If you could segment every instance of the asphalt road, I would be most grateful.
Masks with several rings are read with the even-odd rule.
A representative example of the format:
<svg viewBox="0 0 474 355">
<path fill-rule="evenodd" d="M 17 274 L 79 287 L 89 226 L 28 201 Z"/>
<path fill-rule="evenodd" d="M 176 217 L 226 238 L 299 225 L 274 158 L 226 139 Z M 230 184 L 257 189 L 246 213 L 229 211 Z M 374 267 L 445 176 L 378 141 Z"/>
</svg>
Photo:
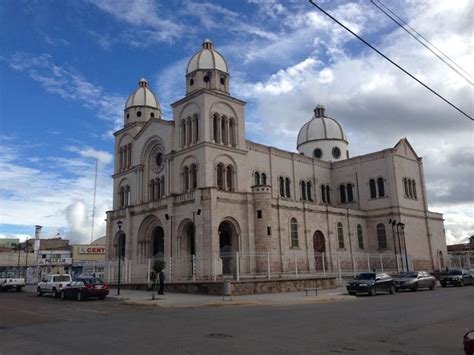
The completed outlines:
<svg viewBox="0 0 474 355">
<path fill-rule="evenodd" d="M 408 292 L 372 297 L 360 297 L 353 301 L 285 306 L 238 306 L 164 309 L 127 306 L 116 300 L 63 301 L 46 296 L 39 298 L 29 292 L 0 294 L 0 354 L 21 353 L 55 353 L 59 354 L 80 353 L 94 354 L 145 353 L 181 353 L 202 354 L 225 353 L 293 353 L 400 354 L 463 354 L 462 337 L 468 328 L 474 329 L 474 286 L 460 288 L 438 288 L 433 291 Z"/>
</svg>

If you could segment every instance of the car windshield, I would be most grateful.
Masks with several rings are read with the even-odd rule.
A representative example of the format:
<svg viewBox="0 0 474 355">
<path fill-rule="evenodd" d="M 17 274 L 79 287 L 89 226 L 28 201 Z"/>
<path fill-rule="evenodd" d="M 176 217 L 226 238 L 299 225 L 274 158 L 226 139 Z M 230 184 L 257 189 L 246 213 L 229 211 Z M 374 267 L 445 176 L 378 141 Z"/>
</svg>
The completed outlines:
<svg viewBox="0 0 474 355">
<path fill-rule="evenodd" d="M 54 279 L 55 282 L 59 282 L 70 281 L 70 276 L 62 275 L 60 276 L 55 276 Z"/>
<path fill-rule="evenodd" d="M 84 284 L 98 285 L 102 285 L 103 283 L 103 281 L 101 279 L 97 278 L 87 278 L 79 280 L 85 283 Z"/>
<path fill-rule="evenodd" d="M 448 273 L 448 275 L 462 275 L 462 271 L 460 270 L 450 270 Z"/>
<path fill-rule="evenodd" d="M 376 276 L 374 273 L 362 273 L 356 277 L 358 278 L 356 279 L 361 280 L 375 280 Z"/>
<path fill-rule="evenodd" d="M 414 278 L 418 277 L 418 272 L 408 272 L 403 274 L 402 273 L 401 278 Z"/>
</svg>

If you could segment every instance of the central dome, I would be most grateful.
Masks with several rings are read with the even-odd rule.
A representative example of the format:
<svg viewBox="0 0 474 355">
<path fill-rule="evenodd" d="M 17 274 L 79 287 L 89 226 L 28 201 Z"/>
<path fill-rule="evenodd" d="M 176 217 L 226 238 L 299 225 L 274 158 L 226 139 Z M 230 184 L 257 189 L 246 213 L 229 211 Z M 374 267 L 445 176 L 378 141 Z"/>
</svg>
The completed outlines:
<svg viewBox="0 0 474 355">
<path fill-rule="evenodd" d="M 347 147 L 348 143 L 346 136 L 340 124 L 334 119 L 326 116 L 324 106 L 318 104 L 314 110 L 314 115 L 311 120 L 303 125 L 299 132 L 297 140 L 297 149 L 301 154 L 318 159 L 329 161 L 339 160 L 348 157 Z"/>
<path fill-rule="evenodd" d="M 188 74 L 196 70 L 219 70 L 223 72 L 228 73 L 228 67 L 226 62 L 223 56 L 217 51 L 213 48 L 213 44 L 211 40 L 207 39 L 202 43 L 202 49 L 193 56 L 188 63 L 186 71 L 187 75 Z"/>
</svg>

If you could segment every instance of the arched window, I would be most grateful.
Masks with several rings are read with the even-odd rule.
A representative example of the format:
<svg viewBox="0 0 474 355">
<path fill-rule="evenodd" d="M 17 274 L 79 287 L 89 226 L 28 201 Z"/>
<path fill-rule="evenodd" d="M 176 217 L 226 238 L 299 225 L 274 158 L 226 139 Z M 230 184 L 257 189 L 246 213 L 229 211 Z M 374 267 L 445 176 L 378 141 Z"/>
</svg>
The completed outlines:
<svg viewBox="0 0 474 355">
<path fill-rule="evenodd" d="M 181 122 L 181 145 L 183 148 L 186 144 L 186 123 L 184 119 Z"/>
<path fill-rule="evenodd" d="M 232 166 L 230 164 L 226 169 L 226 170 L 227 190 L 232 191 L 234 190 L 233 177 L 234 171 Z"/>
<path fill-rule="evenodd" d="M 344 236 L 343 226 L 341 222 L 339 222 L 337 223 L 337 227 L 338 245 L 339 249 L 344 249 L 345 245 Z"/>
<path fill-rule="evenodd" d="M 131 155 L 132 145 L 130 142 L 128 145 L 128 156 L 127 167 L 130 168 L 131 166 Z"/>
<path fill-rule="evenodd" d="M 290 188 L 290 180 L 289 178 L 285 178 L 285 193 L 286 197 L 290 198 L 291 197 Z"/>
<path fill-rule="evenodd" d="M 279 184 L 280 196 L 283 197 L 285 196 L 285 192 L 284 179 L 283 177 L 279 177 Z"/>
<path fill-rule="evenodd" d="M 258 186 L 260 185 L 260 176 L 259 172 L 255 172 L 255 185 Z"/>
<path fill-rule="evenodd" d="M 187 145 L 191 145 L 192 141 L 192 122 L 191 117 L 188 117 L 187 120 L 187 126 L 186 130 L 187 138 Z"/>
<path fill-rule="evenodd" d="M 363 232 L 362 227 L 359 223 L 357 226 L 357 235 L 358 245 L 359 249 L 364 249 L 364 245 Z"/>
<path fill-rule="evenodd" d="M 185 192 L 189 190 L 189 169 L 187 166 L 183 168 L 183 192 Z"/>
<path fill-rule="evenodd" d="M 378 196 L 380 197 L 384 197 L 385 195 L 384 183 L 384 179 L 383 178 L 379 178 L 377 179 L 378 191 Z"/>
<path fill-rule="evenodd" d="M 153 201 L 154 199 L 155 192 L 153 191 L 155 190 L 154 187 L 155 183 L 154 185 L 154 180 L 152 179 L 149 184 L 149 201 Z"/>
<path fill-rule="evenodd" d="M 376 230 L 377 234 L 378 248 L 380 250 L 387 249 L 387 242 L 385 225 L 381 223 L 379 223 L 378 225 L 377 223 Z"/>
<path fill-rule="evenodd" d="M 412 184 L 412 180 L 410 178 L 408 181 L 408 196 L 412 198 L 413 198 Z"/>
<path fill-rule="evenodd" d="M 414 179 L 412 183 L 413 192 L 413 196 L 416 200 L 417 198 L 416 183 Z"/>
<path fill-rule="evenodd" d="M 164 197 L 165 195 L 165 176 L 162 176 L 161 179 L 161 197 Z"/>
<path fill-rule="evenodd" d="M 229 121 L 229 130 L 230 142 L 231 146 L 235 147 L 236 145 L 236 126 L 235 121 L 232 117 Z"/>
<path fill-rule="evenodd" d="M 224 188 L 224 179 L 225 169 L 223 164 L 218 164 L 217 167 L 217 185 L 218 189 L 223 190 Z"/>
<path fill-rule="evenodd" d="M 323 203 L 326 203 L 326 199 L 325 186 L 323 185 L 321 185 L 321 198 Z"/>
<path fill-rule="evenodd" d="M 376 188 L 376 184 L 374 179 L 370 179 L 369 183 L 370 191 L 370 198 L 376 198 L 377 196 Z"/>
<path fill-rule="evenodd" d="M 298 224 L 296 219 L 294 218 L 293 217 L 290 221 L 291 243 L 291 248 L 295 248 L 299 247 L 298 232 Z"/>
<path fill-rule="evenodd" d="M 409 196 L 408 189 L 408 179 L 406 178 L 403 179 L 404 188 L 405 196 L 407 197 Z"/>
<path fill-rule="evenodd" d="M 194 164 L 192 164 L 191 167 L 191 185 L 190 185 L 192 190 L 195 190 L 197 187 L 197 166 Z"/>
<path fill-rule="evenodd" d="M 124 207 L 125 205 L 125 189 L 122 185 L 122 187 L 120 187 L 119 194 L 119 203 L 120 207 Z"/>
<path fill-rule="evenodd" d="M 346 203 L 346 190 L 345 185 L 340 185 L 339 190 L 340 188 L 340 199 L 341 203 Z"/>
<path fill-rule="evenodd" d="M 326 185 L 326 199 L 328 204 L 332 203 L 331 202 L 330 189 L 329 185 Z"/>
<path fill-rule="evenodd" d="M 262 185 L 266 185 L 266 175 L 267 174 L 263 173 L 261 175 L 261 183 Z"/>
<path fill-rule="evenodd" d="M 223 116 L 221 119 L 221 134 L 222 138 L 221 140 L 224 145 L 228 145 L 228 120 L 226 116 Z"/>
<path fill-rule="evenodd" d="M 314 200 L 312 198 L 312 184 L 311 182 L 307 182 L 306 186 L 307 190 L 307 199 L 310 201 Z"/>
<path fill-rule="evenodd" d="M 218 114 L 215 113 L 213 116 L 213 134 L 214 142 L 218 143 L 220 142 L 219 135 L 219 119 Z"/>
<path fill-rule="evenodd" d="M 306 183 L 305 181 L 301 181 L 300 183 L 301 191 L 301 198 L 302 200 L 306 200 L 307 199 L 306 192 Z"/>
<path fill-rule="evenodd" d="M 347 184 L 347 198 L 348 202 L 352 202 L 354 201 L 353 194 L 353 185 L 351 184 Z"/>
<path fill-rule="evenodd" d="M 199 119 L 197 115 L 194 115 L 193 117 L 194 123 L 194 127 L 193 131 L 194 135 L 193 140 L 194 142 L 198 142 L 199 140 Z"/>
</svg>

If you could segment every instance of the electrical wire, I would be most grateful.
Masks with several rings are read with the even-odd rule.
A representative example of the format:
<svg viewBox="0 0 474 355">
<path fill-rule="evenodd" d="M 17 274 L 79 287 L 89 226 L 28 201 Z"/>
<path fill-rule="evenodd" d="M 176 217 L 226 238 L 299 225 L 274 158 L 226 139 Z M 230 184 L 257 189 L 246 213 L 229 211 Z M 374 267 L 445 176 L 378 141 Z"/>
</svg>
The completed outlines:
<svg viewBox="0 0 474 355">
<path fill-rule="evenodd" d="M 373 5 L 375 6 L 394 22 L 411 36 L 423 46 L 435 55 L 439 59 L 448 66 L 472 86 L 474 86 L 474 82 L 468 78 L 456 68 L 452 65 L 456 66 L 472 78 L 472 76 L 453 60 L 445 54 L 438 48 L 427 39 L 419 33 L 385 5 L 380 1 L 376 1 L 394 16 L 398 19 L 396 19 L 389 14 L 377 4 L 374 0 L 370 0 Z M 428 43 L 439 52 L 443 55 L 440 55 L 427 45 L 423 41 Z M 415 35 L 406 28 L 407 27 L 417 34 Z M 449 63 L 442 57 L 443 56 L 449 60 L 452 64 Z M 399 19 L 403 24 L 396 20 Z M 424 40 L 422 41 L 419 39 L 421 38 Z"/>
<path fill-rule="evenodd" d="M 474 118 L 469 115 L 432 89 L 420 80 L 382 53 L 377 49 L 361 37 L 344 25 L 323 9 L 318 5 L 311 0 L 308 1 L 317 8 L 323 13 L 346 30 L 365 44 L 385 59 L 416 81 L 424 87 L 444 101 L 463 115 L 471 120 L 474 120 Z"/>
</svg>

